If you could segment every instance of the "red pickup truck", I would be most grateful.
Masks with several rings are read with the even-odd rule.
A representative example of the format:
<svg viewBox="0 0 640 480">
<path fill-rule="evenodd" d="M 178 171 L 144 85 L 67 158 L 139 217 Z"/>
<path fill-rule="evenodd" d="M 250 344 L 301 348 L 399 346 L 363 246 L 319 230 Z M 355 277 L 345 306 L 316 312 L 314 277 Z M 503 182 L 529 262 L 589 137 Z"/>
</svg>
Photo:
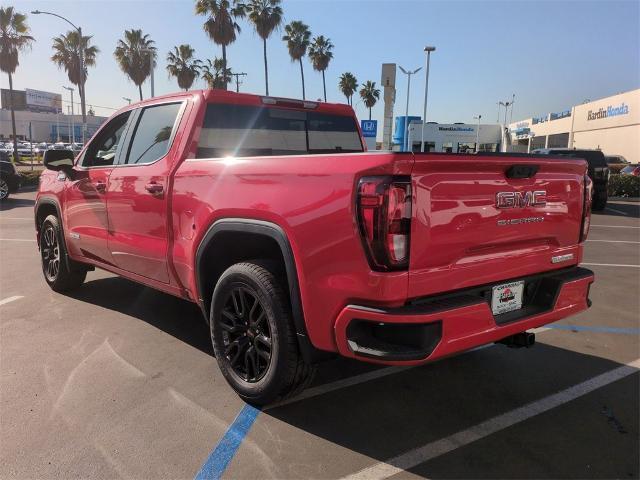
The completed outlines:
<svg viewBox="0 0 640 480">
<path fill-rule="evenodd" d="M 591 185 L 584 160 L 564 157 L 520 155 L 366 152 L 353 110 L 349 106 L 216 91 L 194 91 L 151 99 L 122 109 L 107 121 L 75 159 L 70 151 L 47 151 L 35 208 L 35 224 L 45 280 L 55 292 L 79 287 L 94 266 L 198 304 L 209 324 L 217 362 L 227 381 L 245 401 L 263 405 L 297 393 L 309 383 L 315 365 L 329 353 L 380 364 L 417 365 L 491 342 L 530 347 L 534 340 L 529 330 L 587 309 L 593 273 L 579 266 L 590 221 Z"/>
</svg>

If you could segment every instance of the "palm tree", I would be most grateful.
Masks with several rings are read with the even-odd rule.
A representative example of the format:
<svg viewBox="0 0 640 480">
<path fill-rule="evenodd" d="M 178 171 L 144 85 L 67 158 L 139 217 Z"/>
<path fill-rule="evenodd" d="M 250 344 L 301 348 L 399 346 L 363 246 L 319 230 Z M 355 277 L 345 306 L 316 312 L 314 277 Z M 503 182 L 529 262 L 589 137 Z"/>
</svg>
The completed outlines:
<svg viewBox="0 0 640 480">
<path fill-rule="evenodd" d="M 226 89 L 227 85 L 231 80 L 231 68 L 225 68 L 224 59 L 214 58 L 212 61 L 208 59 L 206 64 L 202 66 L 202 77 L 205 81 L 210 89 Z"/>
<path fill-rule="evenodd" d="M 293 21 L 284 27 L 286 34 L 281 38 L 287 42 L 288 51 L 292 62 L 299 61 L 302 84 L 302 92 L 303 100 L 306 99 L 305 92 L 304 74 L 302 60 L 306 53 L 310 43 L 311 33 L 307 25 L 300 21 Z"/>
<path fill-rule="evenodd" d="M 245 17 L 245 9 L 244 5 L 236 0 L 233 0 L 233 7 L 229 0 L 197 0 L 195 8 L 196 14 L 208 16 L 203 26 L 205 31 L 213 42 L 222 46 L 222 58 L 223 68 L 227 69 L 227 58 L 226 47 L 236 40 L 236 32 L 240 33 L 241 29 L 235 19 Z M 222 88 L 226 89 L 226 82 Z"/>
<path fill-rule="evenodd" d="M 189 44 L 184 44 L 174 47 L 174 50 L 169 52 L 167 56 L 167 68 L 169 75 L 177 78 L 178 84 L 181 89 L 188 90 L 199 75 L 200 71 L 200 60 L 194 58 L 195 51 Z"/>
<path fill-rule="evenodd" d="M 281 25 L 283 12 L 280 6 L 281 0 L 250 0 L 245 7 L 249 20 L 253 25 L 255 30 L 263 41 L 263 50 L 265 73 L 265 77 L 266 95 L 269 95 L 268 70 L 266 42 L 271 33 Z"/>
<path fill-rule="evenodd" d="M 152 67 L 157 57 L 155 42 L 149 38 L 149 34 L 143 34 L 141 29 L 133 30 L 125 30 L 123 39 L 118 40 L 114 55 L 120 68 L 134 83 L 138 87 L 140 100 L 143 100 L 141 84 L 150 76 Z"/>
<path fill-rule="evenodd" d="M 26 21 L 26 15 L 14 11 L 13 7 L 0 7 L 0 70 L 8 74 L 10 95 L 9 98 L 9 105 L 11 112 L 12 129 L 14 152 L 14 159 L 18 159 L 16 126 L 13 99 L 13 84 L 12 75 L 16 70 L 19 64 L 19 52 L 23 51 L 29 47 L 34 40 L 32 36 L 28 35 L 29 31 Z"/>
<path fill-rule="evenodd" d="M 333 57 L 332 48 L 333 50 L 333 45 L 329 39 L 321 35 L 314 38 L 309 48 L 309 56 L 312 62 L 314 70 L 322 72 L 324 96 L 324 101 L 327 102 L 325 75 L 325 71 L 328 67 L 330 61 Z"/>
<path fill-rule="evenodd" d="M 83 125 L 86 125 L 86 97 L 85 86 L 88 73 L 87 67 L 96 65 L 96 57 L 99 52 L 99 48 L 90 45 L 91 36 L 82 35 L 76 30 L 72 30 L 64 34 L 53 39 L 53 47 L 54 53 L 51 60 L 67 72 L 68 78 L 71 83 L 78 86 L 78 91 L 80 96 L 83 120 Z M 80 74 L 80 65 L 83 65 L 82 72 Z"/>
<path fill-rule="evenodd" d="M 359 92 L 360 96 L 364 102 L 365 106 L 369 109 L 369 120 L 371 120 L 371 113 L 373 107 L 376 103 L 380 96 L 380 90 L 376 88 L 376 82 L 366 81 L 362 86 Z"/>
<path fill-rule="evenodd" d="M 353 105 L 352 100 L 353 95 L 357 90 L 358 83 L 356 77 L 350 72 L 344 72 L 340 77 L 339 84 L 339 88 L 346 98 L 349 105 Z"/>
</svg>

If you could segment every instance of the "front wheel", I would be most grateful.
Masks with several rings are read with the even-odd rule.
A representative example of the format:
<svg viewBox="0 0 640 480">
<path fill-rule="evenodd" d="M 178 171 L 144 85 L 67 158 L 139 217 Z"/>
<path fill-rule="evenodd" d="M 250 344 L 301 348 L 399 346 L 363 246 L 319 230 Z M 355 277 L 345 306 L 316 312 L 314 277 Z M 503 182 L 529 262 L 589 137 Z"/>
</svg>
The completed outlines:
<svg viewBox="0 0 640 480">
<path fill-rule="evenodd" d="M 603 211 L 606 207 L 608 198 L 608 194 L 606 189 L 596 189 L 593 196 L 592 211 Z"/>
<path fill-rule="evenodd" d="M 9 196 L 9 186 L 6 180 L 5 179 L 0 177 L 0 201 L 6 200 Z"/>
<path fill-rule="evenodd" d="M 213 293 L 210 321 L 212 339 L 216 358 L 221 371 L 227 381 L 243 400 L 256 405 L 266 405 L 296 394 L 309 384 L 313 375 L 314 367 L 304 362 L 299 351 L 288 298 L 273 273 L 261 265 L 250 263 L 238 263 L 227 269 L 220 278 Z"/>
<path fill-rule="evenodd" d="M 58 218 L 53 215 L 48 215 L 41 226 L 39 242 L 43 274 L 48 285 L 55 291 L 61 292 L 71 290 L 77 288 L 84 282 L 87 273 L 86 269 L 66 261 L 66 253 L 62 231 Z"/>
</svg>

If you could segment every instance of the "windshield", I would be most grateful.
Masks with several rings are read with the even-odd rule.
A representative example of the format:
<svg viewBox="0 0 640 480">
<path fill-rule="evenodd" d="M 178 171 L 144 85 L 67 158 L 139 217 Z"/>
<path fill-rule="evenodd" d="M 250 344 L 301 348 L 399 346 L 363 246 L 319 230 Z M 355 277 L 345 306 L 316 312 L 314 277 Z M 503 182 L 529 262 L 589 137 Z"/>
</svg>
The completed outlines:
<svg viewBox="0 0 640 480">
<path fill-rule="evenodd" d="M 281 108 L 223 104 L 208 104 L 199 141 L 197 158 L 215 158 L 229 156 L 259 156 L 362 152 L 363 148 L 354 118 L 347 116 L 334 115 L 304 110 L 294 110 Z"/>
</svg>

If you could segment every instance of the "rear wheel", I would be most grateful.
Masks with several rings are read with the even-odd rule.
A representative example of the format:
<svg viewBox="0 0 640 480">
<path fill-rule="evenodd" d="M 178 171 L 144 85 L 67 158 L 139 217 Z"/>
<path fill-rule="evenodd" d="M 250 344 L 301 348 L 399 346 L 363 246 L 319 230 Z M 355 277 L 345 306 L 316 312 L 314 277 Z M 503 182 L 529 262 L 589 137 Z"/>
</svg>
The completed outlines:
<svg viewBox="0 0 640 480">
<path fill-rule="evenodd" d="M 605 209 L 607 204 L 608 196 L 607 191 L 603 189 L 604 190 L 595 190 L 593 197 L 592 210 L 597 211 L 601 211 Z"/>
<path fill-rule="evenodd" d="M 67 262 L 66 253 L 62 231 L 58 218 L 53 215 L 48 215 L 41 226 L 39 243 L 40 247 L 42 268 L 45 279 L 49 286 L 55 291 L 61 292 L 71 290 L 80 286 L 85 281 L 87 270 L 74 262 Z"/>
<path fill-rule="evenodd" d="M 261 405 L 272 403 L 297 393 L 307 386 L 312 378 L 314 367 L 305 363 L 299 352 L 296 336 L 291 317 L 289 300 L 273 273 L 262 265 L 251 263 L 238 263 L 227 269 L 220 278 L 213 293 L 210 321 L 214 351 L 219 366 L 226 380 L 242 399 L 250 403 Z"/>
</svg>

